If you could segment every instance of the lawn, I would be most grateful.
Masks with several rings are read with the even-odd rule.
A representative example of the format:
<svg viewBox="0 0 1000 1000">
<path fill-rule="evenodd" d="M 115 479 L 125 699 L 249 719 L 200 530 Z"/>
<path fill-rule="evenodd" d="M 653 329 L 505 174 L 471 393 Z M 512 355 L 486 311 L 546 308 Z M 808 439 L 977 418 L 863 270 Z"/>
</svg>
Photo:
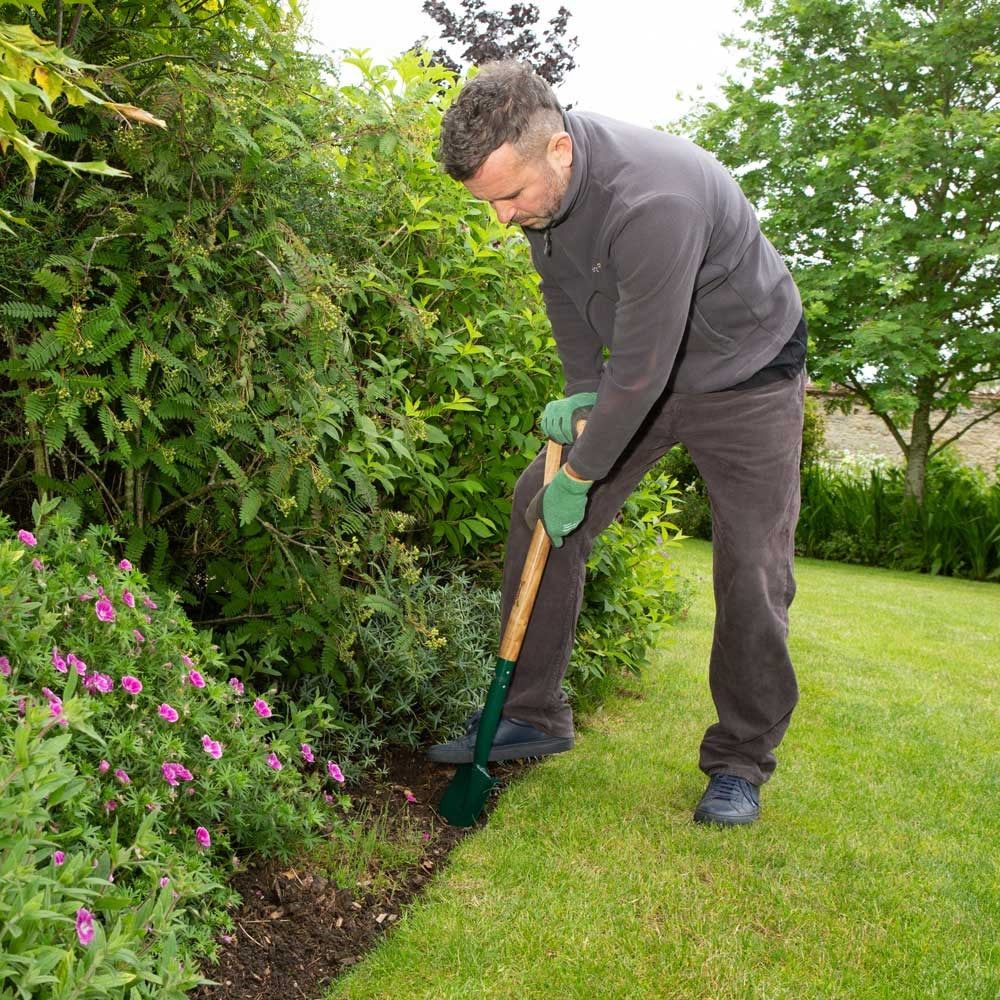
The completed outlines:
<svg viewBox="0 0 1000 1000">
<path fill-rule="evenodd" d="M 1000 586 L 800 560 L 791 641 L 801 687 L 801 702 L 781 749 L 778 772 L 762 793 L 763 819 L 750 827 L 730 830 L 694 826 L 690 814 L 705 782 L 695 763 L 700 733 L 714 718 L 706 678 L 711 631 L 710 547 L 688 540 L 677 557 L 697 588 L 692 609 L 650 667 L 635 697 L 621 697 L 590 718 L 574 752 L 547 760 L 506 791 L 487 825 L 453 852 L 447 868 L 380 947 L 329 992 L 327 998 L 429 998 L 665 998 L 719 1000 L 996 999 L 1000 992 L 1000 901 L 998 897 Z"/>
</svg>

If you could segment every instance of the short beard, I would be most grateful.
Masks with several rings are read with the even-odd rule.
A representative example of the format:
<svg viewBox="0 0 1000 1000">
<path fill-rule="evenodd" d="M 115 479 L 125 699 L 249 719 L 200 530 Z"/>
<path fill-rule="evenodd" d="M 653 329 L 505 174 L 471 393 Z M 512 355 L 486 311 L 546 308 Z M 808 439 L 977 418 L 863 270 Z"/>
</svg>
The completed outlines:
<svg viewBox="0 0 1000 1000">
<path fill-rule="evenodd" d="M 562 183 L 559 175 L 552 166 L 546 163 L 545 186 L 545 198 L 542 211 L 539 215 L 532 216 L 533 224 L 525 227 L 534 230 L 541 230 L 546 229 L 557 215 L 566 192 L 566 187 Z"/>
</svg>

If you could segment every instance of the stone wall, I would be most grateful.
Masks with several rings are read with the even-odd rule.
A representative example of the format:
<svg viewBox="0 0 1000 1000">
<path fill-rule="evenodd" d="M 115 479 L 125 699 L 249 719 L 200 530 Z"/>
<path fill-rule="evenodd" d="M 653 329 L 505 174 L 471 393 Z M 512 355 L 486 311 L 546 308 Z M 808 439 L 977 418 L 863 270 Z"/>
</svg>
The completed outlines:
<svg viewBox="0 0 1000 1000">
<path fill-rule="evenodd" d="M 859 455 L 884 457 L 896 464 L 902 464 L 903 456 L 897 444 L 883 422 L 865 407 L 855 404 L 847 415 L 836 409 L 825 413 L 825 444 L 834 457 L 846 451 Z M 989 419 L 978 424 L 961 437 L 953 446 L 966 464 L 979 466 L 991 474 L 1000 462 L 1000 414 L 996 414 Z M 944 429 L 948 436 L 965 423 L 970 417 L 983 412 L 986 407 L 996 405 L 996 396 L 981 394 L 973 397 L 973 409 L 960 411 Z M 808 387 L 808 394 L 822 404 L 844 394 Z"/>
</svg>

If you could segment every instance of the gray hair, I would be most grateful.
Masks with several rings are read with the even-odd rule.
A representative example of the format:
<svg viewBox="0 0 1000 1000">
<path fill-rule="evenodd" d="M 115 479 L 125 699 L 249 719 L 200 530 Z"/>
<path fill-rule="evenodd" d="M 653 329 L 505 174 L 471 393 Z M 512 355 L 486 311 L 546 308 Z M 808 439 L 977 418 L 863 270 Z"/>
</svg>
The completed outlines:
<svg viewBox="0 0 1000 1000">
<path fill-rule="evenodd" d="M 543 154 L 551 137 L 563 128 L 561 107 L 550 85 L 525 63 L 507 60 L 485 64 L 477 75 L 467 83 L 442 119 L 438 157 L 448 175 L 461 182 L 474 175 L 493 151 L 509 141 L 524 160 L 533 159 Z"/>
</svg>

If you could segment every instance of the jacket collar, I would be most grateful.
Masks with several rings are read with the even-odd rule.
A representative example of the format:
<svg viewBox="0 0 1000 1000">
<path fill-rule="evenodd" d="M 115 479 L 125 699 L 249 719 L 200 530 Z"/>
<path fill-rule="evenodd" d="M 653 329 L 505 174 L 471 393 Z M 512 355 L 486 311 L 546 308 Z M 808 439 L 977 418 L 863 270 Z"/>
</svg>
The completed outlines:
<svg viewBox="0 0 1000 1000">
<path fill-rule="evenodd" d="M 570 214 L 584 186 L 588 175 L 589 155 L 584 132 L 575 116 L 564 110 L 563 115 L 564 128 L 570 134 L 573 145 L 573 156 L 570 181 L 569 185 L 558 210 L 547 228 L 551 229 L 562 223 Z"/>
</svg>

